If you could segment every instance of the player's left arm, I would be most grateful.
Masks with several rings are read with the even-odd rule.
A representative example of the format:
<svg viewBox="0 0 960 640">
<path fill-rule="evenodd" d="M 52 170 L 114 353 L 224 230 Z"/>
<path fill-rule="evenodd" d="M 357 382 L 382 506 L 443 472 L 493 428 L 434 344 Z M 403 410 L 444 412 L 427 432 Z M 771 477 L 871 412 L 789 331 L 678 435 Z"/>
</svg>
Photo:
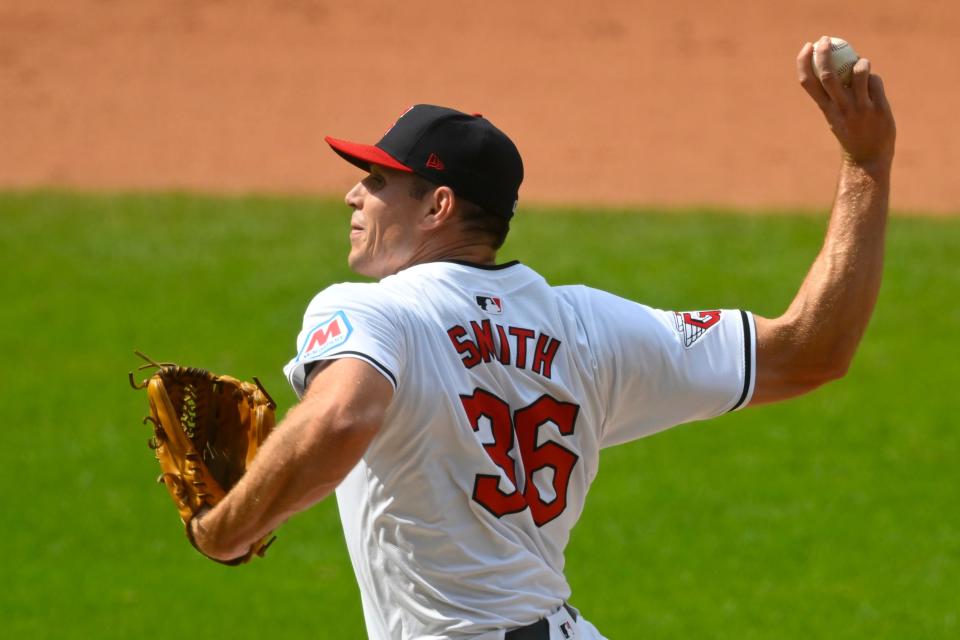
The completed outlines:
<svg viewBox="0 0 960 640">
<path fill-rule="evenodd" d="M 774 320 L 755 316 L 757 339 L 757 373 L 752 405 L 777 401 L 797 396 L 846 374 L 873 311 L 881 281 L 895 132 L 893 116 L 879 77 L 870 74 L 870 62 L 863 58 L 855 65 L 851 89 L 842 86 L 838 77 L 825 70 L 818 79 L 811 69 L 812 44 L 806 44 L 797 58 L 799 82 L 820 108 L 843 150 L 839 183 L 823 247 L 787 311 Z M 817 42 L 818 56 L 829 56 L 829 42 Z"/>
<path fill-rule="evenodd" d="M 217 506 L 193 521 L 191 531 L 197 545 L 206 555 L 227 561 L 244 554 L 251 543 L 273 530 L 293 515 L 310 507 L 330 494 L 358 462 L 379 430 L 393 395 L 393 388 L 384 376 L 367 362 L 352 358 L 343 358 L 323 363 L 311 373 L 303 399 L 288 414 L 267 439 L 246 473 Z"/>
</svg>

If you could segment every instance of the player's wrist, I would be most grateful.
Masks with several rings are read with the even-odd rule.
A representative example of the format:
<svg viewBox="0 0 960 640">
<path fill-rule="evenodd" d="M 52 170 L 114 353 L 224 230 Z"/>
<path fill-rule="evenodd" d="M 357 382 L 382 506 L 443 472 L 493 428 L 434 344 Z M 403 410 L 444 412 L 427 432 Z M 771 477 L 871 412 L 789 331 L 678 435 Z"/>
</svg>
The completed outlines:
<svg viewBox="0 0 960 640">
<path fill-rule="evenodd" d="M 211 535 L 210 528 L 203 523 L 202 519 L 211 510 L 207 508 L 189 520 L 185 528 L 186 536 L 193 547 L 204 556 L 221 563 L 231 565 L 239 564 L 247 560 L 249 554 L 244 549 L 239 550 L 219 546 L 215 537 Z"/>
<path fill-rule="evenodd" d="M 206 528 L 201 529 L 200 525 L 200 521 L 203 516 L 209 509 L 198 513 L 186 523 L 185 530 L 186 536 L 193 547 L 202 554 L 209 557 L 213 557 L 208 550 L 210 546 Z"/>
<path fill-rule="evenodd" d="M 842 170 L 847 171 L 852 171 L 863 174 L 877 180 L 888 180 L 891 174 L 893 157 L 892 151 L 890 154 L 885 153 L 867 157 L 857 157 L 845 151 L 842 157 Z"/>
</svg>

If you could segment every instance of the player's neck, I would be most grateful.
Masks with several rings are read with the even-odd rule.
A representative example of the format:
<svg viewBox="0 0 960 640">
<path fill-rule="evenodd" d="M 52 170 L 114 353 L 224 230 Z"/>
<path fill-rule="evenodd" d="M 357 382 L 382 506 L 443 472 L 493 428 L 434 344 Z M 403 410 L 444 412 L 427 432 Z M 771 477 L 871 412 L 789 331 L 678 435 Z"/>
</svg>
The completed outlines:
<svg viewBox="0 0 960 640">
<path fill-rule="evenodd" d="M 496 250 L 489 245 L 472 242 L 462 241 L 432 247 L 424 247 L 414 255 L 405 267 L 432 262 L 455 261 L 481 265 L 494 265 L 496 261 Z"/>
</svg>

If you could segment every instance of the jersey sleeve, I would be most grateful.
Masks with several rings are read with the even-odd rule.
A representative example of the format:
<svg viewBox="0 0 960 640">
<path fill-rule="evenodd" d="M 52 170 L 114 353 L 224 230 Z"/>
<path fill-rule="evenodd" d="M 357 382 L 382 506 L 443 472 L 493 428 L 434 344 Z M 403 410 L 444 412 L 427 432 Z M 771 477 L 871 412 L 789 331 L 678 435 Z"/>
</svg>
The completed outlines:
<svg viewBox="0 0 960 640">
<path fill-rule="evenodd" d="M 646 436 L 682 423 L 709 418 L 746 406 L 752 395 L 755 377 L 755 329 L 752 313 L 729 309 L 680 312 L 658 310 L 592 289 L 591 303 L 599 392 L 607 411 L 601 429 L 601 446 L 610 446 Z"/>
<path fill-rule="evenodd" d="M 309 364 L 320 361 L 349 357 L 366 361 L 384 376 L 396 388 L 397 376 L 402 364 L 403 338 L 397 315 L 391 312 L 387 298 L 377 291 L 377 284 L 360 284 L 346 283 L 331 286 L 320 293 L 310 302 L 304 316 L 302 327 L 296 341 L 296 354 L 284 368 L 285 375 L 299 398 L 305 391 L 305 380 Z"/>
</svg>

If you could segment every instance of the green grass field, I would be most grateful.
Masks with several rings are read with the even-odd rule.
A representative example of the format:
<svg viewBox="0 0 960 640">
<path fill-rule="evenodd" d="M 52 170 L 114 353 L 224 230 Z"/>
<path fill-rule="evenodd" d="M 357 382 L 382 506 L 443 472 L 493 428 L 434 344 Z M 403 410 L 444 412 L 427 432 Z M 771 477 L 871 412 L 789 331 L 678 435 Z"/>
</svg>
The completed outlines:
<svg viewBox="0 0 960 640">
<path fill-rule="evenodd" d="M 345 266 L 347 214 L 339 202 L 295 199 L 0 194 L 0 340 L 3 413 L 0 439 L 3 540 L 0 636 L 7 638 L 363 638 L 360 606 L 333 503 L 324 503 L 286 524 L 267 558 L 242 568 L 225 568 L 200 558 L 185 541 L 146 444 L 145 393 L 130 390 L 125 373 L 137 364 L 132 351 L 246 377 L 259 374 L 285 411 L 295 401 L 279 370 L 292 353 L 304 306 L 318 289 L 351 277 Z M 848 378 L 801 399 L 680 428 L 605 452 L 600 474 L 568 551 L 575 604 L 608 636 L 615 639 L 960 638 L 960 422 L 954 381 L 960 380 L 959 219 L 894 219 L 891 224 L 886 276 L 876 314 Z M 583 282 L 663 308 L 745 307 L 770 316 L 786 307 L 819 247 L 826 215 L 771 217 L 714 212 L 613 211 L 586 216 L 575 210 L 521 211 L 502 258 L 520 258 L 556 284 Z"/>
</svg>

